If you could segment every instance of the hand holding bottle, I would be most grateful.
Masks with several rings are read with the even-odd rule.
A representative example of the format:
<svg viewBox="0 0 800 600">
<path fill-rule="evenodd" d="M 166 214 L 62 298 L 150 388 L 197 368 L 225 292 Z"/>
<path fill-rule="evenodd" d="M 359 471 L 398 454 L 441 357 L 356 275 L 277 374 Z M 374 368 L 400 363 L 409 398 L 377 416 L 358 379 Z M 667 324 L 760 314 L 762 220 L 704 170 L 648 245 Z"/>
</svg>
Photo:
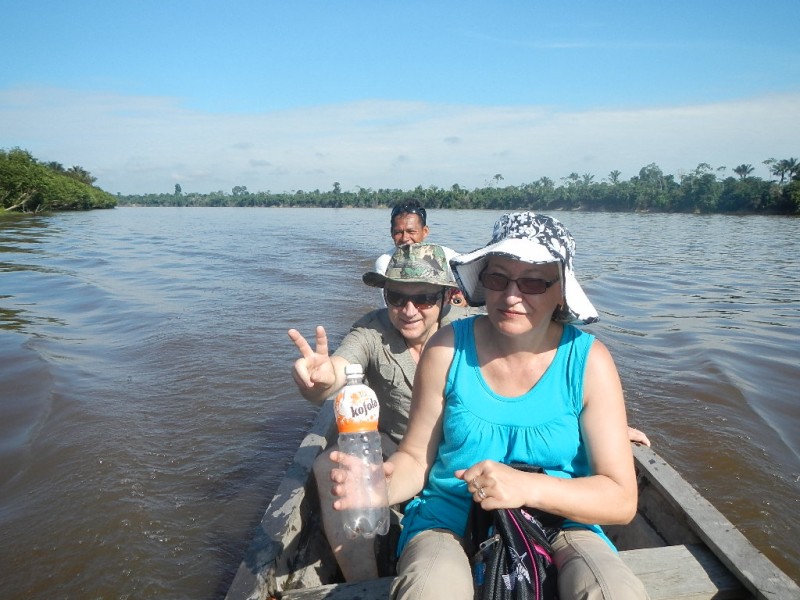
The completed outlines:
<svg viewBox="0 0 800 600">
<path fill-rule="evenodd" d="M 345 510 L 353 507 L 350 503 L 354 501 L 352 497 L 348 499 L 347 494 L 347 483 L 350 472 L 355 470 L 349 467 L 351 463 L 359 460 L 358 458 L 337 450 L 330 453 L 330 461 L 335 465 L 331 470 L 330 477 L 332 483 L 331 494 L 337 498 L 334 502 L 333 505 L 336 510 Z M 392 475 L 395 467 L 393 463 L 387 461 L 382 463 L 382 467 L 387 489 L 387 493 L 390 484 Z"/>
</svg>

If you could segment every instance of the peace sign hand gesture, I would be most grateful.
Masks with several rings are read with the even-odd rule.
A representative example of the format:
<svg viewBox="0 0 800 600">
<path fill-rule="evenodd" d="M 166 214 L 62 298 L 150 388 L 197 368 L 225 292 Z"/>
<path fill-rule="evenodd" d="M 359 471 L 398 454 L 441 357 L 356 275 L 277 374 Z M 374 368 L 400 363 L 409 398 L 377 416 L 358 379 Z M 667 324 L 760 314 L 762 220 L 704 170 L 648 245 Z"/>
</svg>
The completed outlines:
<svg viewBox="0 0 800 600">
<path fill-rule="evenodd" d="M 328 344 L 327 337 L 324 327 L 316 326 L 316 348 L 312 349 L 306 339 L 295 329 L 289 329 L 288 334 L 289 338 L 294 342 L 302 357 L 294 363 L 292 375 L 302 395 L 312 401 L 323 400 L 336 384 L 337 380 L 336 368 L 328 352 Z"/>
</svg>

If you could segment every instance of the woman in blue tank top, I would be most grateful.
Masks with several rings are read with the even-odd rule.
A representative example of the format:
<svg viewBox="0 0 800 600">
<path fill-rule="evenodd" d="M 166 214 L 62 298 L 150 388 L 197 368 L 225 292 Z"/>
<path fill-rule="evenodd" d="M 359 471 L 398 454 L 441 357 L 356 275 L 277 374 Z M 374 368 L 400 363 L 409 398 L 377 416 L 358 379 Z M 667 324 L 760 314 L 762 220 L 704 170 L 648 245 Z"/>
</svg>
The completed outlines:
<svg viewBox="0 0 800 600">
<path fill-rule="evenodd" d="M 623 563 L 598 525 L 628 523 L 636 513 L 637 489 L 620 380 L 611 355 L 602 343 L 569 323 L 594 323 L 598 315 L 579 285 L 573 270 L 574 241 L 561 223 L 549 217 L 526 212 L 503 215 L 496 223 L 491 243 L 450 263 L 470 306 L 486 305 L 486 315 L 463 320 L 440 330 L 428 342 L 416 371 L 409 427 L 398 451 L 388 461 L 390 504 L 411 500 L 404 515 L 398 570 L 391 595 L 396 598 L 473 598 L 470 562 L 463 548 L 467 518 L 473 501 L 488 509 L 530 506 L 565 518 L 565 526 L 553 542 L 560 598 L 647 598 L 642 585 Z M 544 473 L 526 473 L 507 466 L 519 462 L 541 466 Z"/>
</svg>

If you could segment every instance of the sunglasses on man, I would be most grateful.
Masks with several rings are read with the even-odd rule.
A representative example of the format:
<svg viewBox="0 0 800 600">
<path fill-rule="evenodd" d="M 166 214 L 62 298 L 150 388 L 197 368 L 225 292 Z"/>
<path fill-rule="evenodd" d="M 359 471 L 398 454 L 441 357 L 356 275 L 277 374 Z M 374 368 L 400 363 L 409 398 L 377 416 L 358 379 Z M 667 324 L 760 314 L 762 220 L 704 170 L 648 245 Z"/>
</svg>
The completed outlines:
<svg viewBox="0 0 800 600">
<path fill-rule="evenodd" d="M 384 294 L 387 305 L 399 308 L 404 308 L 410 301 L 418 309 L 427 309 L 437 304 L 442 299 L 443 291 L 432 293 L 410 295 L 388 289 L 384 289 Z"/>
</svg>

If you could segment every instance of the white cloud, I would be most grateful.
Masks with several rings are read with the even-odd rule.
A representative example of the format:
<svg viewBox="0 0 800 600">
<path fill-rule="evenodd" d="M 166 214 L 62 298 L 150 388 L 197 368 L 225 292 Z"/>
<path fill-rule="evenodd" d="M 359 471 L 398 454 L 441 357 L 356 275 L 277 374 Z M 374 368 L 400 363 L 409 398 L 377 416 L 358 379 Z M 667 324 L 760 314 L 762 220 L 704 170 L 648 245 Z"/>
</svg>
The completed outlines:
<svg viewBox="0 0 800 600">
<path fill-rule="evenodd" d="M 38 159 L 81 165 L 98 177 L 98 185 L 113 193 L 171 192 L 178 182 L 185 192 L 229 191 L 235 185 L 245 185 L 251 191 L 329 190 L 335 180 L 345 189 L 376 188 L 449 187 L 455 183 L 467 188 L 481 186 L 499 172 L 507 185 L 518 185 L 547 176 L 557 181 L 571 172 L 592 173 L 598 181 L 617 168 L 625 180 L 653 161 L 668 173 L 692 170 L 700 161 L 729 168 L 749 162 L 763 178 L 768 174 L 760 162 L 769 157 L 786 158 L 800 154 L 800 94 L 774 95 L 713 104 L 617 110 L 566 111 L 544 106 L 489 107 L 429 104 L 375 100 L 257 114 L 207 114 L 183 108 L 180 99 L 82 93 L 52 88 L 13 88 L 0 91 L 0 145 L 29 149 Z"/>
</svg>

